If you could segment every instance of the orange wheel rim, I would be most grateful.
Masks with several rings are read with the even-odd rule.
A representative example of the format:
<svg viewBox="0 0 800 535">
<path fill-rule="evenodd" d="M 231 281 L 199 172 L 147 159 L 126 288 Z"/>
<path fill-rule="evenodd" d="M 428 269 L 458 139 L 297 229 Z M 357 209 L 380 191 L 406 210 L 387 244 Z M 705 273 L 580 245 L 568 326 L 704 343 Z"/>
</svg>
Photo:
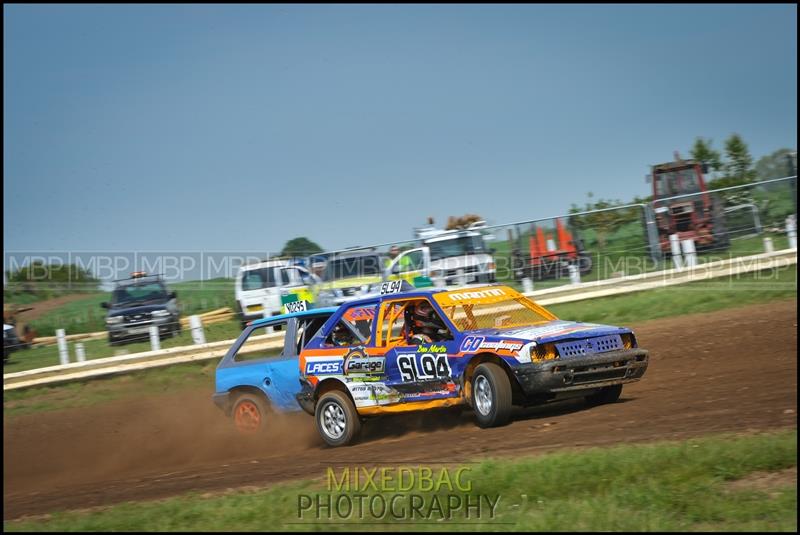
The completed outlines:
<svg viewBox="0 0 800 535">
<path fill-rule="evenodd" d="M 259 428 L 261 421 L 261 414 L 256 404 L 251 401 L 243 401 L 237 405 L 234 418 L 237 429 L 242 432 L 249 433 L 255 432 Z"/>
</svg>

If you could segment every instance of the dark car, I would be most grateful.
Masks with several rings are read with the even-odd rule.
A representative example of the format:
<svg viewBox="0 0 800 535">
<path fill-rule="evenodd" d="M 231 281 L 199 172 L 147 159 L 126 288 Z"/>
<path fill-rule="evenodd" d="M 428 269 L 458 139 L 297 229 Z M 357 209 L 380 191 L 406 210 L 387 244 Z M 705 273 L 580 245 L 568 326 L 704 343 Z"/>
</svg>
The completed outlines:
<svg viewBox="0 0 800 535">
<path fill-rule="evenodd" d="M 150 326 L 157 325 L 160 336 L 174 336 L 181 332 L 180 316 L 176 292 L 168 290 L 163 280 L 157 275 L 148 276 L 138 272 L 132 274 L 131 278 L 117 281 L 110 302 L 101 303 L 102 308 L 109 309 L 105 321 L 110 344 L 114 345 L 126 341 L 139 341 L 149 339 Z"/>
</svg>

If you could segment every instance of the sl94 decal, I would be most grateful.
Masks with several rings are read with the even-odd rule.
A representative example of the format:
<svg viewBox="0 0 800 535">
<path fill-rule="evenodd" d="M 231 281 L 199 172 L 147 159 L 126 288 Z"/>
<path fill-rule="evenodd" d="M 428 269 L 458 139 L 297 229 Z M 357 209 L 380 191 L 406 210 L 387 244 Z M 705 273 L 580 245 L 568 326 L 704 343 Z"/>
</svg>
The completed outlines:
<svg viewBox="0 0 800 535">
<path fill-rule="evenodd" d="M 423 354 L 418 356 L 414 354 L 407 354 L 397 356 L 397 362 L 401 377 L 403 382 L 411 382 L 442 379 L 449 378 L 452 374 L 446 354 Z"/>
<path fill-rule="evenodd" d="M 402 289 L 402 280 L 397 280 L 393 281 L 387 282 L 381 284 L 380 289 L 380 295 L 384 295 L 388 294 L 399 293 Z"/>
</svg>

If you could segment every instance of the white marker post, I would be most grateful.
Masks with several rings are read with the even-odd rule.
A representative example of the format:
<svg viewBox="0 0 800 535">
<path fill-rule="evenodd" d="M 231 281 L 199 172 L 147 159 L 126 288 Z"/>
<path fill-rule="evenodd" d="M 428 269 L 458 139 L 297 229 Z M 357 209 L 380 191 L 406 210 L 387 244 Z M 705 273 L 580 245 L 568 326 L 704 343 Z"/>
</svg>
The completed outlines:
<svg viewBox="0 0 800 535">
<path fill-rule="evenodd" d="M 160 342 L 159 329 L 157 325 L 150 325 L 149 329 L 149 333 L 151 346 L 151 351 L 157 351 L 161 349 Z"/>
<path fill-rule="evenodd" d="M 796 219 L 794 215 L 791 215 L 786 218 L 786 230 L 789 242 L 789 248 L 797 249 Z"/>
<path fill-rule="evenodd" d="M 669 236 L 672 258 L 675 269 L 681 269 L 683 265 L 681 254 L 680 240 L 677 234 L 673 234 Z"/>
<path fill-rule="evenodd" d="M 75 345 L 76 361 L 79 362 L 84 362 L 85 360 L 85 355 L 84 344 L 82 343 L 76 343 Z"/>
<path fill-rule="evenodd" d="M 202 322 L 200 317 L 196 315 L 192 315 L 189 319 L 190 329 L 193 341 L 194 344 L 199 345 L 206 343 Z"/>
<path fill-rule="evenodd" d="M 683 259 L 686 267 L 691 268 L 697 266 L 697 256 L 695 248 L 695 244 L 693 239 L 686 239 L 681 242 L 681 245 L 683 253 Z"/>
<path fill-rule="evenodd" d="M 266 319 L 271 317 L 269 306 L 268 307 L 269 302 L 265 299 L 262 304 L 262 318 Z M 274 332 L 274 329 L 271 325 L 265 328 L 265 334 L 270 334 Z"/>
<path fill-rule="evenodd" d="M 524 294 L 525 293 L 529 293 L 533 291 L 534 289 L 533 281 L 528 277 L 524 277 L 521 282 L 522 284 Z"/>
<path fill-rule="evenodd" d="M 568 267 L 570 282 L 572 284 L 578 284 L 581 282 L 580 271 L 578 267 L 571 263 Z"/>
<path fill-rule="evenodd" d="M 64 329 L 57 329 L 56 333 L 58 350 L 59 354 L 60 364 L 65 365 L 69 363 L 69 359 L 68 348 Z"/>
<path fill-rule="evenodd" d="M 774 252 L 774 246 L 771 237 L 764 237 L 763 240 L 764 245 L 764 249 L 766 253 L 770 253 Z"/>
</svg>

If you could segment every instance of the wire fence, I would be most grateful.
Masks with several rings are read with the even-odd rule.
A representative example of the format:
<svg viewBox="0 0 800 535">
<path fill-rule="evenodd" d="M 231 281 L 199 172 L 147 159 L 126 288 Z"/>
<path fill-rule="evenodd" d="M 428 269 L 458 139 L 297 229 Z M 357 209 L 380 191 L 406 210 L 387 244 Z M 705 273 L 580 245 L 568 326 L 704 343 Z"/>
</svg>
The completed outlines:
<svg viewBox="0 0 800 535">
<path fill-rule="evenodd" d="M 796 176 L 726 188 L 668 197 L 649 202 L 521 221 L 502 225 L 480 225 L 450 234 L 424 233 L 418 238 L 330 251 L 297 260 L 314 276 L 305 282 L 318 305 L 337 304 L 364 294 L 374 282 L 402 277 L 419 286 L 453 287 L 499 282 L 526 291 L 602 280 L 796 247 Z M 62 328 L 68 336 L 83 333 L 101 333 L 89 339 L 66 341 L 70 361 L 149 351 L 155 344 L 164 349 L 195 343 L 187 319 L 194 314 L 219 312 L 203 319 L 205 339 L 209 342 L 237 337 L 243 321 L 232 278 L 182 283 L 174 315 L 147 311 L 142 318 L 125 318 L 116 326 L 100 303 L 108 299 L 108 293 L 93 295 L 31 324 L 39 331 L 32 334 L 30 326 L 7 319 L 4 328 L 4 362 L 10 360 L 13 368 L 30 368 L 58 364 L 63 358 L 64 348 L 59 348 L 54 335 Z M 50 336 L 47 344 L 33 346 L 33 334 Z M 157 326 L 157 337 L 150 331 L 153 325 Z M 288 287 L 282 293 L 292 293 L 295 289 Z"/>
</svg>

